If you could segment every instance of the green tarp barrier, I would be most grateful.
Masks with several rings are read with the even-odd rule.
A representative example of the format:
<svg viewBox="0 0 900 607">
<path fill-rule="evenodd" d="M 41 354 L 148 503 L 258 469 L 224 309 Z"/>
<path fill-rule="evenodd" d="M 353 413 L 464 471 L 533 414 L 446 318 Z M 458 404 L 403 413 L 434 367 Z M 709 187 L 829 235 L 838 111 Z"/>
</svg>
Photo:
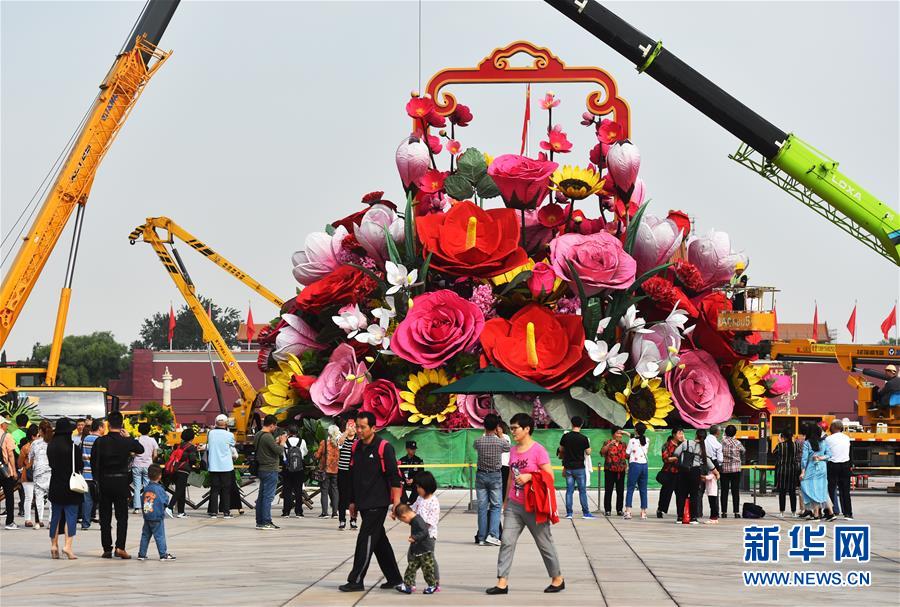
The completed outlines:
<svg viewBox="0 0 900 607">
<path fill-rule="evenodd" d="M 439 487 L 469 487 L 469 468 L 428 468 L 427 464 L 474 464 L 478 458 L 473 446 L 475 440 L 483 434 L 483 430 L 471 429 L 448 432 L 433 428 L 394 426 L 382 429 L 379 434 L 393 445 L 399 457 L 405 455 L 405 441 L 415 440 L 418 448 L 417 455 L 423 459 L 428 470 L 434 474 Z M 646 436 L 650 442 L 648 488 L 659 488 L 655 476 L 661 468 L 661 451 L 669 435 L 669 430 L 653 432 L 647 432 Z M 586 429 L 581 432 L 588 437 L 593 451 L 592 458 L 593 467 L 589 485 L 595 489 L 598 485 L 597 465 L 604 463 L 599 449 L 611 436 L 611 430 Z M 560 429 L 539 429 L 534 431 L 533 438 L 547 449 L 553 466 L 561 466 L 561 462 L 555 454 L 564 431 Z M 561 470 L 555 470 L 556 487 L 565 488 L 565 481 Z M 686 431 L 687 439 L 693 439 L 694 431 Z M 473 480 L 475 470 L 471 469 Z"/>
</svg>

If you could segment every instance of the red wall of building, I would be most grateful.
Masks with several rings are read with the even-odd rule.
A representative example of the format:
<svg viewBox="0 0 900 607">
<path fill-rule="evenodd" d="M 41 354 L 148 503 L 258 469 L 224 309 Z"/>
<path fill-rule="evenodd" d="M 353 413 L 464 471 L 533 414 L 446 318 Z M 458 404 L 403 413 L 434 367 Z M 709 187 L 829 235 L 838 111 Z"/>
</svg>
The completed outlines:
<svg viewBox="0 0 900 607">
<path fill-rule="evenodd" d="M 182 386 L 172 391 L 172 404 L 179 423 L 187 424 L 196 421 L 210 426 L 219 411 L 207 352 L 160 352 L 148 350 L 135 350 L 131 366 L 119 379 L 109 382 L 109 392 L 122 398 L 120 405 L 123 410 L 136 410 L 149 401 L 162 402 L 162 389 L 153 386 L 152 379 L 160 381 L 167 367 L 174 379 L 182 379 Z M 244 351 L 233 353 L 251 383 L 258 388 L 264 386 L 264 375 L 256 367 L 257 351 Z M 214 352 L 212 357 L 221 388 L 225 410 L 230 413 L 238 396 L 236 389 L 222 381 L 223 366 Z"/>
</svg>

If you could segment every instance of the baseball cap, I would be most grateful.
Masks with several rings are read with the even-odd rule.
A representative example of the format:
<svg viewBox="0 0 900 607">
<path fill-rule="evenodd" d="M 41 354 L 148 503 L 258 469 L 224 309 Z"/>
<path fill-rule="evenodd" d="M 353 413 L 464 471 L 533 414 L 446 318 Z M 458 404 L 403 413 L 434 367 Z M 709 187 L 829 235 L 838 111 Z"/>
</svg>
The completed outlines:
<svg viewBox="0 0 900 607">
<path fill-rule="evenodd" d="M 0 416 L 0 424 L 9 423 L 11 423 L 10 420 L 9 420 L 2 416 Z"/>
<path fill-rule="evenodd" d="M 891 364 L 892 365 L 888 365 L 885 367 L 885 371 L 892 371 L 896 372 L 897 371 L 897 367 L 896 366 Z"/>
<path fill-rule="evenodd" d="M 411 441 L 406 441 L 405 445 L 407 449 L 417 450 L 417 445 L 416 441 L 410 440 Z"/>
<path fill-rule="evenodd" d="M 227 422 L 228 418 L 225 414 L 220 414 L 216 416 L 215 421 L 216 423 L 223 422 Z"/>
</svg>

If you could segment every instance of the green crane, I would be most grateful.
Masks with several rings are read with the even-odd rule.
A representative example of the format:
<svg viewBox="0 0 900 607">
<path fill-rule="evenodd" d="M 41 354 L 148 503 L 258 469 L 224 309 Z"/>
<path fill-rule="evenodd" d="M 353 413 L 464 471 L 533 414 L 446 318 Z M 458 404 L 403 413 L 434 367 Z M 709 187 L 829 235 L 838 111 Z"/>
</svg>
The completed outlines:
<svg viewBox="0 0 900 607">
<path fill-rule="evenodd" d="M 896 265 L 900 266 L 900 217 L 894 210 L 840 171 L 837 162 L 798 137 L 780 130 L 717 86 L 663 47 L 662 42 L 648 37 L 594 0 L 544 0 L 633 63 L 639 72 L 646 73 L 744 142 L 730 158 L 760 174 L 823 217 Z"/>
</svg>

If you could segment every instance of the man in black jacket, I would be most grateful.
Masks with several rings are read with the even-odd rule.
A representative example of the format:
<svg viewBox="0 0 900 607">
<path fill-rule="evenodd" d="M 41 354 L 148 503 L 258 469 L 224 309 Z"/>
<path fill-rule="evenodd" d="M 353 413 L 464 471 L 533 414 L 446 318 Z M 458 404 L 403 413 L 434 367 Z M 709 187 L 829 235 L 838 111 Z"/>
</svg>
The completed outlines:
<svg viewBox="0 0 900 607">
<path fill-rule="evenodd" d="M 385 531 L 384 524 L 387 513 L 400 503 L 402 479 L 398 469 L 396 457 L 393 447 L 381 438 L 375 436 L 376 419 L 373 413 L 364 411 L 357 414 L 356 427 L 359 439 L 352 454 L 350 468 L 352 478 L 349 509 L 351 518 L 355 518 L 357 510 L 361 513 L 361 522 L 355 550 L 353 566 L 348 578 L 348 583 L 338 587 L 342 592 L 364 591 L 363 581 L 373 553 L 386 580 L 380 588 L 391 589 L 403 582 L 392 548 Z"/>
<path fill-rule="evenodd" d="M 100 494 L 99 511 L 100 515 L 101 541 L 103 549 L 102 558 L 113 558 L 113 543 L 111 529 L 113 507 L 117 525 L 115 547 L 115 556 L 124 559 L 132 558 L 125 550 L 128 520 L 128 505 L 131 476 L 129 469 L 129 459 L 132 454 L 144 453 L 144 447 L 136 440 L 124 434 L 122 430 L 123 416 L 118 412 L 112 412 L 107 419 L 109 430 L 107 434 L 96 439 L 91 450 L 91 470 Z"/>
</svg>

